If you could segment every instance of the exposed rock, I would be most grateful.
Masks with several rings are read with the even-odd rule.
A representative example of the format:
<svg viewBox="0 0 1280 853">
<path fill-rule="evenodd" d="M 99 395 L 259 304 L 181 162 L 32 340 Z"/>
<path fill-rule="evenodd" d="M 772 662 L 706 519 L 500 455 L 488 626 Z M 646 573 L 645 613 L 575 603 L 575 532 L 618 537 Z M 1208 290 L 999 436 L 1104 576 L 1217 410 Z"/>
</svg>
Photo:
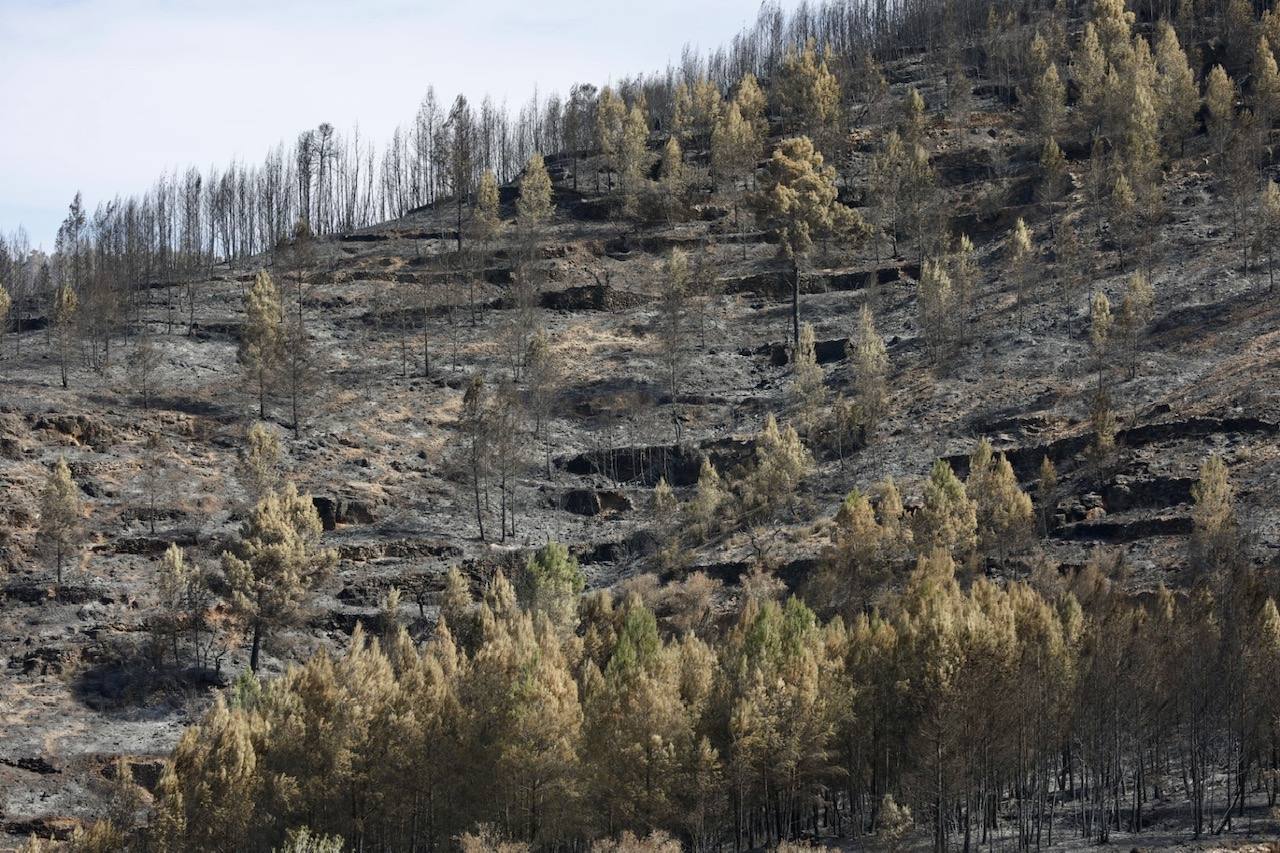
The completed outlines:
<svg viewBox="0 0 1280 853">
<path fill-rule="evenodd" d="M 1164 515 L 1126 519 L 1119 519 L 1109 516 L 1095 520 L 1091 519 L 1061 526 L 1055 532 L 1060 539 L 1109 543 L 1125 543 L 1158 536 L 1186 536 L 1192 531 L 1192 521 L 1189 515 Z"/>
<path fill-rule="evenodd" d="M 600 311 L 621 310 L 641 306 L 650 300 L 641 294 L 619 290 L 603 284 L 572 287 L 557 291 L 546 291 L 541 294 L 541 304 L 544 309 L 563 311 Z M 508 307 L 503 299 L 504 307 Z"/>
<path fill-rule="evenodd" d="M 1145 508 L 1168 508 L 1192 501 L 1191 490 L 1196 480 L 1189 478 L 1159 478 L 1139 479 L 1131 476 L 1119 475 L 1103 489 L 1102 500 L 1108 512 L 1124 512 L 1129 510 Z"/>
<path fill-rule="evenodd" d="M 745 356 L 760 355 L 766 356 L 773 366 L 781 367 L 791 363 L 793 352 L 789 342 L 774 342 L 758 347 L 754 350 L 741 350 L 740 354 Z M 815 342 L 815 356 L 818 364 L 829 364 L 844 360 L 848 338 L 839 338 Z"/>
<path fill-rule="evenodd" d="M 329 531 L 334 530 L 338 524 L 372 524 L 375 520 L 375 514 L 368 502 L 364 499 L 318 495 L 311 498 L 319 516 L 324 530 Z"/>
<path fill-rule="evenodd" d="M 98 451 L 104 451 L 110 447 L 114 440 L 114 431 L 100 419 L 82 414 L 68 414 L 51 413 L 32 417 L 32 430 L 48 430 L 60 433 L 72 439 L 78 444 L 89 446 Z"/>
<path fill-rule="evenodd" d="M 599 491 L 587 489 L 570 489 L 560 499 L 561 508 L 573 514 L 585 516 L 595 516 L 605 513 L 616 513 L 629 511 L 633 508 L 630 499 L 619 491 Z"/>
<path fill-rule="evenodd" d="M 154 792 L 162 775 L 165 763 L 163 759 L 143 756 L 121 756 L 131 773 L 133 780 L 136 784 L 148 791 Z M 117 771 L 116 762 L 112 759 L 104 765 L 102 771 L 105 778 L 113 781 L 116 777 Z"/>
<path fill-rule="evenodd" d="M 751 459 L 754 451 L 754 441 L 741 439 L 725 439 L 705 444 L 700 448 L 665 445 L 616 448 L 612 450 L 590 451 L 555 461 L 558 466 L 571 473 L 586 476 L 599 474 L 619 482 L 634 482 L 651 488 L 663 477 L 674 487 L 696 485 L 703 455 L 707 456 L 722 474 Z"/>
</svg>

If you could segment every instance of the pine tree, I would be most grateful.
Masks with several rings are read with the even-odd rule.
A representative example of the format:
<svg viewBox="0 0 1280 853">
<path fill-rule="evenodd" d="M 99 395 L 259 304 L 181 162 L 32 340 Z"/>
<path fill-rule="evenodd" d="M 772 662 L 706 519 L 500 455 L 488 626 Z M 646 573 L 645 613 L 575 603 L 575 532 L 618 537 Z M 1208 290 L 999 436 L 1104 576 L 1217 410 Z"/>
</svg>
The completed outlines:
<svg viewBox="0 0 1280 853">
<path fill-rule="evenodd" d="M 917 304 L 921 333 L 935 362 L 941 365 L 954 344 L 956 314 L 958 306 L 950 275 L 942 264 L 931 259 L 923 265 L 918 291 Z"/>
<path fill-rule="evenodd" d="M 900 108 L 901 115 L 899 125 L 899 131 L 906 146 L 910 149 L 924 144 L 925 102 L 916 87 L 910 87 L 906 93 Z"/>
<path fill-rule="evenodd" d="M 1037 192 L 1042 201 L 1055 201 L 1062 196 L 1069 184 L 1070 180 L 1066 159 L 1055 138 L 1048 137 L 1043 146 L 1040 161 L 1040 182 Z"/>
<path fill-rule="evenodd" d="M 265 403 L 267 391 L 273 382 L 283 357 L 284 339 L 282 307 L 280 294 L 270 275 L 264 271 L 259 271 L 252 286 L 245 296 L 245 320 L 241 336 L 238 358 L 258 391 L 259 418 L 266 420 Z"/>
<path fill-rule="evenodd" d="M 264 791 L 265 783 L 260 774 L 257 746 L 265 736 L 262 722 L 245 709 L 229 707 L 220 694 L 199 725 L 186 729 L 167 762 L 156 791 L 157 805 L 150 823 L 157 848 L 164 853 L 214 853 L 221 850 L 252 849 L 259 828 L 255 823 L 256 807 Z"/>
<path fill-rule="evenodd" d="M 1028 292 L 1033 284 L 1038 273 L 1038 255 L 1034 247 L 1032 235 L 1024 220 L 1020 217 L 1016 222 L 1009 239 L 1007 254 L 1007 270 L 1016 295 L 1015 307 L 1021 324 L 1023 320 L 1024 309 L 1028 299 Z"/>
<path fill-rule="evenodd" d="M 714 465 L 704 455 L 700 468 L 694 496 L 688 503 L 686 510 L 691 530 L 696 540 L 707 541 L 717 533 L 722 524 L 722 518 L 730 495 Z"/>
<path fill-rule="evenodd" d="M 977 296 L 981 272 L 978 265 L 974 244 L 966 234 L 962 234 L 956 242 L 954 250 L 948 255 L 947 269 L 951 280 L 957 312 L 955 320 L 957 327 L 957 339 L 963 344 L 971 338 L 972 320 L 969 314 L 970 307 L 974 305 Z"/>
<path fill-rule="evenodd" d="M 734 104 L 738 107 L 742 118 L 753 128 L 757 144 L 762 140 L 767 129 L 767 122 L 765 114 L 767 100 L 753 73 L 747 72 L 739 82 L 733 100 Z"/>
<path fill-rule="evenodd" d="M 683 153 L 674 136 L 668 139 L 663 149 L 659 171 L 659 185 L 663 208 L 669 221 L 677 217 L 683 209 L 685 192 L 685 183 Z"/>
<path fill-rule="evenodd" d="M 535 152 L 530 157 L 520 181 L 520 193 L 516 204 L 518 221 L 521 227 L 528 230 L 534 230 L 546 223 L 552 215 L 552 185 L 542 155 Z"/>
<path fill-rule="evenodd" d="M 1092 12 L 1092 22 L 1096 28 L 1099 42 L 1108 61 L 1115 65 L 1122 65 L 1121 59 L 1129 48 L 1135 14 L 1126 10 L 1124 0 L 1095 0 Z"/>
<path fill-rule="evenodd" d="M 692 94 L 690 88 L 687 84 L 681 83 L 676 86 L 670 128 L 672 137 L 683 141 L 687 144 L 690 140 L 692 134 L 694 119 L 694 113 Z"/>
<path fill-rule="evenodd" d="M 693 83 L 691 88 L 692 128 L 692 140 L 704 151 L 709 144 L 712 132 L 718 121 L 723 108 L 723 100 L 720 90 L 713 81 L 703 78 Z"/>
<path fill-rule="evenodd" d="M 1056 278 L 1064 294 L 1071 295 L 1087 277 L 1085 248 L 1071 219 L 1065 216 L 1056 225 L 1053 243 L 1053 252 L 1055 259 Z"/>
<path fill-rule="evenodd" d="M 232 595 L 231 600 L 234 611 L 247 624 L 252 636 L 250 670 L 257 672 L 261 641 L 277 629 L 293 623 L 304 609 L 307 597 L 332 571 L 337 561 L 337 552 L 321 547 L 322 525 L 310 495 L 300 494 L 291 482 L 280 491 L 269 493 L 262 498 L 242 526 L 234 551 L 223 551 L 222 563 Z"/>
<path fill-rule="evenodd" d="M 526 387 L 529 407 L 534 419 L 534 433 L 542 438 L 547 476 L 551 477 L 552 469 L 551 455 L 552 443 L 551 426 L 554 415 L 558 391 L 563 378 L 563 363 L 545 329 L 537 328 L 530 340 L 529 351 L 526 357 L 523 378 Z"/>
<path fill-rule="evenodd" d="M 799 52 L 791 51 L 784 57 L 772 95 L 778 112 L 783 117 L 785 126 L 789 131 L 812 139 L 825 140 L 836 121 L 840 103 L 840 83 L 830 71 L 825 57 L 820 59 L 814 42 L 811 38 Z"/>
<path fill-rule="evenodd" d="M 690 282 L 687 256 L 683 250 L 676 248 L 671 250 L 662 268 L 666 279 L 659 305 L 657 318 L 664 383 L 670 398 L 674 439 L 678 446 L 682 440 L 682 408 L 680 400 L 683 389 L 684 376 L 689 360 L 693 330 L 689 314 Z"/>
<path fill-rule="evenodd" d="M 13 303 L 12 299 L 8 291 L 4 286 L 3 282 L 0 282 L 0 358 L 3 358 L 5 337 L 8 332 L 10 323 L 10 314 Z"/>
<path fill-rule="evenodd" d="M 610 87 L 606 86 L 600 91 L 597 104 L 595 133 L 597 145 L 610 175 L 609 189 L 613 188 L 612 175 L 621 172 L 620 144 L 627 115 L 625 103 L 613 91 Z M 597 190 L 599 189 L 597 172 Z"/>
<path fill-rule="evenodd" d="M 576 610 L 576 602 L 585 585 L 585 578 L 576 558 L 570 555 L 566 546 L 554 541 L 550 541 L 529 557 L 526 565 L 523 581 L 519 586 L 520 599 L 528 608 L 546 613 L 554 624 L 565 626 L 570 624 Z"/>
<path fill-rule="evenodd" d="M 1093 393 L 1090 409 L 1090 420 L 1095 442 L 1090 446 L 1088 453 L 1095 468 L 1101 469 L 1110 458 L 1115 449 L 1116 439 L 1116 420 L 1109 392 L 1104 388 L 1100 388 Z"/>
<path fill-rule="evenodd" d="M 1259 36 L 1251 68 L 1252 108 L 1265 140 L 1280 112 L 1280 75 L 1272 48 L 1265 36 Z"/>
<path fill-rule="evenodd" d="M 151 628 L 156 637 L 172 651 L 175 666 L 182 665 L 180 649 L 183 637 L 189 635 L 198 658 L 200 654 L 199 638 L 210 597 L 203 574 L 195 567 L 189 564 L 182 549 L 172 542 L 162 557 L 156 574 L 157 610 L 153 616 Z"/>
<path fill-rule="evenodd" d="M 292 829 L 288 833 L 284 845 L 278 849 L 278 853 L 343 853 L 343 843 L 341 838 L 336 836 L 326 836 L 315 833 L 305 827 Z"/>
<path fill-rule="evenodd" d="M 674 648 L 663 646 L 653 613 L 634 594 L 626 603 L 617 640 L 601 673 L 593 673 L 585 691 L 585 742 L 590 761 L 591 796 L 601 814 L 610 815 L 613 826 L 634 829 L 671 824 L 676 817 L 675 786 L 681 752 L 691 747 L 693 734 L 681 699 L 679 674 Z"/>
<path fill-rule="evenodd" d="M 78 307 L 77 294 L 66 282 L 60 284 L 54 293 L 51 311 L 54 333 L 53 337 L 57 347 L 61 384 L 65 390 L 68 386 L 68 372 Z"/>
<path fill-rule="evenodd" d="M 1154 88 L 1156 83 L 1157 71 L 1145 39 L 1137 38 L 1132 68 L 1128 74 L 1120 147 L 1126 170 L 1132 185 L 1139 188 L 1144 197 L 1152 192 L 1159 184 L 1160 138 L 1158 100 Z"/>
<path fill-rule="evenodd" d="M 1004 455 L 993 456 L 991 447 L 984 437 L 970 459 L 970 470 L 965 489 L 975 503 L 979 546 L 984 553 L 995 556 L 1002 563 L 1009 553 L 1025 545 L 1033 537 L 1034 513 L 1030 497 L 1020 489 L 1011 464 Z"/>
<path fill-rule="evenodd" d="M 301 433 L 304 413 L 310 409 L 309 402 L 319 377 L 314 367 L 313 351 L 310 337 L 301 315 L 290 313 L 283 323 L 280 334 L 277 375 L 284 385 L 290 401 L 291 426 L 296 437 Z"/>
<path fill-rule="evenodd" d="M 1079 88 L 1079 106 L 1077 113 L 1084 125 L 1085 130 L 1091 132 L 1099 125 L 1107 68 L 1107 62 L 1097 30 L 1092 22 L 1087 22 L 1081 39 L 1072 60 L 1072 72 Z"/>
<path fill-rule="evenodd" d="M 856 330 L 846 345 L 846 353 L 853 375 L 853 382 L 858 421 L 864 441 L 869 439 L 886 413 L 889 397 L 887 379 L 889 363 L 886 348 L 882 338 L 876 329 L 870 307 L 864 303 L 860 311 Z"/>
<path fill-rule="evenodd" d="M 633 106 L 626 115 L 617 147 L 618 170 L 620 175 L 620 184 L 623 197 L 623 208 L 625 215 L 631 216 L 636 213 L 643 182 L 645 147 L 648 135 L 648 125 L 645 115 L 637 106 Z"/>
<path fill-rule="evenodd" d="M 1160 130 L 1167 152 L 1172 153 L 1175 147 L 1180 154 L 1183 150 L 1186 140 L 1196 129 L 1196 116 L 1200 103 L 1200 97 L 1193 73 L 1173 27 L 1162 20 L 1158 25 L 1158 32 L 1155 57 L 1158 72 L 1156 90 Z"/>
<path fill-rule="evenodd" d="M 1266 180 L 1263 184 L 1258 204 L 1258 239 L 1262 250 L 1266 254 L 1269 284 L 1268 293 L 1274 292 L 1275 284 L 1275 247 L 1280 241 L 1280 187 L 1272 180 Z"/>
<path fill-rule="evenodd" d="M 780 429 L 774 416 L 770 413 L 757 439 L 755 451 L 755 466 L 744 484 L 744 499 L 749 507 L 773 510 L 791 503 L 802 481 L 813 471 L 813 457 L 800 440 L 794 428 L 789 425 Z"/>
<path fill-rule="evenodd" d="M 1065 116 L 1066 102 L 1066 88 L 1059 76 L 1056 64 L 1050 63 L 1043 73 L 1033 83 L 1030 101 L 1026 109 L 1028 125 L 1034 137 L 1047 143 L 1058 134 Z"/>
<path fill-rule="evenodd" d="M 903 224 L 916 245 L 918 261 L 922 264 L 926 256 L 936 250 L 945 231 L 942 215 L 937 196 L 937 177 L 923 145 L 916 145 L 907 149 L 902 174 L 902 200 Z"/>
<path fill-rule="evenodd" d="M 56 573 L 56 583 L 61 588 L 64 562 L 73 556 L 82 534 L 83 505 L 65 458 L 60 456 L 50 472 L 40 497 L 39 540 L 43 548 L 53 557 Z"/>
<path fill-rule="evenodd" d="M 944 549 L 947 553 L 963 557 L 972 552 L 977 544 L 977 511 L 974 502 L 969 498 L 964 485 L 956 476 L 948 463 L 942 459 L 935 461 L 924 489 L 923 506 L 912 516 L 912 527 L 916 541 L 923 554 L 933 549 Z"/>
<path fill-rule="evenodd" d="M 1137 201 L 1128 178 L 1121 172 L 1116 178 L 1109 200 L 1109 217 L 1110 227 L 1120 260 L 1121 269 L 1123 270 L 1126 249 L 1131 247 L 1137 235 Z"/>
<path fill-rule="evenodd" d="M 130 382 L 142 397 L 144 410 L 149 410 L 151 399 L 155 391 L 155 379 L 162 362 L 162 355 L 148 326 L 144 323 L 126 360 L 126 367 Z M 4 308 L 3 298 L 0 298 L 0 308 Z M 4 312 L 0 310 L 0 319 Z M 1 318 L 0 325 L 5 322 Z"/>
<path fill-rule="evenodd" d="M 493 433 L 489 407 L 490 393 L 483 377 L 478 374 L 472 377 L 464 394 L 458 425 L 464 437 L 464 445 L 461 449 L 464 472 L 471 487 L 473 502 L 479 537 L 482 542 L 486 541 L 484 510 L 488 492 L 487 479 L 492 463 L 492 445 Z"/>
<path fill-rule="evenodd" d="M 871 112 L 885 97 L 889 91 L 889 86 L 878 63 L 870 50 L 863 50 L 855 61 L 856 67 L 854 74 L 853 92 L 855 100 L 862 105 L 859 118 L 866 119 Z"/>
<path fill-rule="evenodd" d="M 498 181 L 492 170 L 486 169 L 482 174 L 476 192 L 474 223 L 477 239 L 483 242 L 491 239 L 497 233 L 501 226 L 500 199 Z"/>
<path fill-rule="evenodd" d="M 825 381 L 825 374 L 821 366 L 817 363 L 814 330 L 811 324 L 806 322 L 802 325 L 799 342 L 793 363 L 791 390 L 796 403 L 798 419 L 808 436 L 812 439 L 820 412 L 827 400 L 827 391 Z"/>
<path fill-rule="evenodd" d="M 1090 327 L 1089 334 L 1091 350 L 1098 379 L 1098 389 L 1100 393 L 1104 388 L 1104 373 L 1108 365 L 1113 322 L 1109 299 L 1103 291 L 1096 291 L 1090 299 Z"/>
<path fill-rule="evenodd" d="M 760 199 L 762 212 L 776 229 L 781 252 L 791 261 L 793 345 L 798 346 L 800 334 L 799 305 L 801 263 L 813 247 L 815 238 L 838 234 L 862 235 L 866 228 L 856 213 L 838 201 L 835 170 L 828 166 L 807 136 L 782 140 L 768 164 L 766 186 Z"/>
<path fill-rule="evenodd" d="M 867 497 L 855 489 L 846 496 L 835 516 L 831 546 L 823 552 L 818 580 L 820 596 L 828 602 L 830 607 L 848 615 L 861 613 L 877 591 L 890 579 L 892 567 L 892 553 L 891 534 L 877 522 L 874 511 Z"/>
<path fill-rule="evenodd" d="M 275 489 L 279 476 L 278 470 L 282 455 L 281 447 L 279 439 L 269 426 L 261 422 L 256 422 L 247 430 L 245 445 L 241 457 L 244 480 L 251 504 L 255 504 L 269 492 Z"/>
<path fill-rule="evenodd" d="M 746 183 L 746 178 L 754 172 L 761 151 L 761 137 L 743 113 L 736 98 L 730 104 L 713 131 L 711 142 L 712 173 L 720 182 L 729 184 L 731 192 L 737 188 L 733 186 L 739 179 Z M 741 234 L 740 196 L 733 192 L 734 219 L 736 230 Z M 746 244 L 743 240 L 742 248 L 745 258 Z"/>
<path fill-rule="evenodd" d="M 1139 271 L 1131 275 L 1115 324 L 1129 357 L 1128 373 L 1130 378 L 1135 378 L 1137 369 L 1137 350 L 1142 331 L 1151 320 L 1154 312 L 1154 291 L 1147 275 Z"/>
<path fill-rule="evenodd" d="M 1036 504 L 1039 511 L 1040 529 L 1043 536 L 1048 537 L 1050 530 L 1050 526 L 1058 497 L 1058 477 L 1056 469 L 1051 459 L 1046 454 L 1042 459 L 1038 475 Z"/>
<path fill-rule="evenodd" d="M 1210 72 L 1206 84 L 1204 101 L 1207 112 L 1206 124 L 1212 148 L 1221 169 L 1225 167 L 1225 158 L 1232 139 L 1235 113 L 1236 90 L 1235 85 L 1221 65 L 1215 65 Z"/>
<path fill-rule="evenodd" d="M 1191 553 L 1194 566 L 1201 575 L 1212 575 L 1231 567 L 1239 552 L 1239 531 L 1234 506 L 1234 491 L 1227 467 L 1221 456 L 1211 455 L 1201 465 L 1198 482 L 1192 487 L 1193 507 L 1192 514 L 1193 530 L 1191 540 Z"/>
</svg>

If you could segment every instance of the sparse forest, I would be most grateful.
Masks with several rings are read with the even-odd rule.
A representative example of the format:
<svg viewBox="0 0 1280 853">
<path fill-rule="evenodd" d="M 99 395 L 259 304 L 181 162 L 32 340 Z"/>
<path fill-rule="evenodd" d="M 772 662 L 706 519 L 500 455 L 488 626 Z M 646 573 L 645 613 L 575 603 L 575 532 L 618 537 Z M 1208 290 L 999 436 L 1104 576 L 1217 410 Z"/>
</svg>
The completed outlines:
<svg viewBox="0 0 1280 853">
<path fill-rule="evenodd" d="M 1102 845 L 1260 850 L 1280 833 L 1280 357 L 1273 263 L 1280 222 L 1275 125 L 1280 119 L 1280 16 L 1265 3 L 949 0 L 945 2 L 769 6 L 731 44 L 656 72 L 533 99 L 517 111 L 427 93 L 412 120 L 381 145 L 323 123 L 254 163 L 162 175 L 148 191 L 90 205 L 76 193 L 50 252 L 33 251 L 22 229 L 0 239 L 0 482 L 0 645 L 8 657 L 0 730 L 0 845 L 23 851 L 439 851 L 1049 850 Z"/>
</svg>

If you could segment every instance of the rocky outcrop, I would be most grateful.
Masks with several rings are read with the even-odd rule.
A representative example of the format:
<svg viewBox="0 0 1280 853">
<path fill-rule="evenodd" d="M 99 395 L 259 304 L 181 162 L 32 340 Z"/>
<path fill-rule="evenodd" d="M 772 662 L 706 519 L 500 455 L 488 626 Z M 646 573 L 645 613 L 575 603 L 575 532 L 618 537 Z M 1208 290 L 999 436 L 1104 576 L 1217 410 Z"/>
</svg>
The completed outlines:
<svg viewBox="0 0 1280 853">
<path fill-rule="evenodd" d="M 633 507 L 629 498 L 621 492 L 609 490 L 572 489 L 562 495 L 559 502 L 561 508 L 568 512 L 578 515 L 592 517 L 604 514 L 614 514 L 630 511 Z"/>
<path fill-rule="evenodd" d="M 338 524 L 372 524 L 377 519 L 370 503 L 363 499 L 340 496 L 329 496 L 319 495 L 311 498 L 319 516 L 324 530 L 329 531 L 334 530 Z"/>
<path fill-rule="evenodd" d="M 100 419 L 82 414 L 51 413 L 32 417 L 31 425 L 33 430 L 47 430 L 56 432 L 70 438 L 78 444 L 88 446 L 100 452 L 108 449 L 115 440 L 114 431 Z"/>
<path fill-rule="evenodd" d="M 644 295 L 616 289 L 604 284 L 589 285 L 572 287 L 557 291 L 549 291 L 541 293 L 541 304 L 544 309 L 562 311 L 600 311 L 623 310 L 646 304 L 650 300 Z M 503 299 L 503 307 L 508 307 Z"/>
<path fill-rule="evenodd" d="M 1192 531 L 1192 521 L 1189 515 L 1153 515 L 1128 518 L 1114 518 L 1107 515 L 1100 519 L 1083 521 L 1061 526 L 1054 532 L 1057 538 L 1073 541 L 1092 542 L 1113 544 L 1126 543 L 1159 536 L 1186 536 Z"/>
<path fill-rule="evenodd" d="M 723 439 L 696 447 L 667 445 L 639 446 L 590 451 L 556 460 L 557 465 L 568 472 L 583 476 L 601 475 L 618 482 L 634 483 L 651 488 L 663 477 L 674 487 L 692 486 L 696 484 L 704 454 L 722 474 L 749 461 L 753 457 L 755 442 L 748 439 Z"/>
</svg>

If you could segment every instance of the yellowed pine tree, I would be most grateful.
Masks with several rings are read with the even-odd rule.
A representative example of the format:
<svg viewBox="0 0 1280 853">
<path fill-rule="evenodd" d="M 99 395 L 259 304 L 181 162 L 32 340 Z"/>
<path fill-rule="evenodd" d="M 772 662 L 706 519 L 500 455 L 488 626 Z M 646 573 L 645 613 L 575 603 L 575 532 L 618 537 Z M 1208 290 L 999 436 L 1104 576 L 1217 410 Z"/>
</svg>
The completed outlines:
<svg viewBox="0 0 1280 853">
<path fill-rule="evenodd" d="M 1239 555 L 1240 543 L 1239 524 L 1235 512 L 1234 490 L 1226 463 L 1219 454 L 1208 457 L 1201 465 L 1198 482 L 1192 488 L 1193 507 L 1192 512 L 1193 531 L 1190 542 L 1193 569 L 1198 576 L 1211 576 L 1230 568 Z"/>
<path fill-rule="evenodd" d="M 951 277 L 946 268 L 941 262 L 929 258 L 923 265 L 918 291 L 917 306 L 921 333 L 934 361 L 940 365 L 944 365 L 946 358 L 954 347 L 958 304 Z"/>
<path fill-rule="evenodd" d="M 1168 22 L 1162 21 L 1157 25 L 1157 38 L 1155 56 L 1157 71 L 1156 98 L 1161 136 L 1167 153 L 1183 152 L 1186 140 L 1195 130 L 1200 101 L 1200 95 L 1188 59 L 1178 40 L 1177 32 Z"/>
<path fill-rule="evenodd" d="M 1069 185 L 1070 177 L 1066 159 L 1056 140 L 1050 136 L 1045 142 L 1042 148 L 1040 160 L 1040 182 L 1037 188 L 1037 193 L 1040 199 L 1047 202 L 1059 200 Z"/>
<path fill-rule="evenodd" d="M 300 494 L 293 483 L 288 483 L 282 490 L 264 495 L 242 526 L 234 550 L 222 552 L 222 563 L 231 591 L 231 603 L 236 614 L 246 625 L 252 637 L 250 669 L 257 672 L 262 640 L 275 631 L 292 623 L 304 613 L 309 596 L 337 565 L 337 552 L 321 546 L 322 525 L 310 495 Z"/>
<path fill-rule="evenodd" d="M 541 154 L 536 152 L 531 155 L 520 180 L 520 193 L 516 202 L 518 223 L 526 230 L 533 230 L 545 224 L 552 216 L 552 185 Z"/>
<path fill-rule="evenodd" d="M 1211 145 L 1220 169 L 1225 168 L 1225 158 L 1232 139 L 1235 114 L 1236 88 L 1234 83 L 1221 65 L 1215 65 L 1211 70 L 1205 86 L 1204 102 L 1207 112 L 1206 123 Z"/>
<path fill-rule="evenodd" d="M 65 390 L 68 386 L 69 374 L 69 363 L 73 346 L 78 307 L 79 303 L 75 290 L 66 282 L 62 282 L 54 292 L 51 310 L 52 323 L 54 331 L 52 339 L 57 348 L 61 385 Z"/>
<path fill-rule="evenodd" d="M 761 212 L 776 229 L 781 252 L 791 263 L 792 321 L 793 345 L 798 346 L 800 335 L 799 305 L 800 275 L 803 262 L 819 238 L 837 234 L 860 238 L 865 234 L 865 225 L 856 212 L 839 202 L 835 170 L 826 164 L 822 155 L 807 137 L 783 139 L 768 162 L 766 183 L 761 198 Z"/>
<path fill-rule="evenodd" d="M 1006 258 L 1007 272 L 1015 293 L 1015 308 L 1021 325 L 1024 319 L 1025 306 L 1029 300 L 1029 293 L 1038 274 L 1039 261 L 1038 254 L 1034 246 L 1032 232 L 1023 219 L 1019 216 L 1010 235 Z"/>
<path fill-rule="evenodd" d="M 258 392 L 259 418 L 265 420 L 266 395 L 282 362 L 284 344 L 284 322 L 280 293 L 271 276 L 265 271 L 259 271 L 252 286 L 245 296 L 245 319 L 239 345 L 238 358 Z"/>
<path fill-rule="evenodd" d="M 940 548 L 947 553 L 959 557 L 967 557 L 977 545 L 977 523 L 976 506 L 967 494 L 964 484 L 957 478 L 949 464 L 944 460 L 936 460 L 924 488 L 923 505 L 912 517 L 912 527 L 916 544 L 922 554 Z"/>
<path fill-rule="evenodd" d="M 884 341 L 875 326 L 874 317 L 869 306 L 864 303 L 860 310 L 857 327 L 846 346 L 846 355 L 853 373 L 854 401 L 857 408 L 858 421 L 864 441 L 869 440 L 887 412 L 889 400 L 888 378 L 889 360 Z"/>
<path fill-rule="evenodd" d="M 40 496 L 39 507 L 39 533 L 38 540 L 42 548 L 53 560 L 56 574 L 56 584 L 62 586 L 64 563 L 75 558 L 77 547 L 83 534 L 83 519 L 84 509 L 79 490 L 74 481 L 64 456 L 60 456 L 50 472 Z"/>
<path fill-rule="evenodd" d="M 791 391 L 796 405 L 797 419 L 804 431 L 812 440 L 822 410 L 827 400 L 827 392 L 823 368 L 817 363 L 815 334 L 812 324 L 806 322 L 802 325 L 799 342 L 792 366 Z"/>
<path fill-rule="evenodd" d="M 1056 64 L 1052 63 L 1035 79 L 1032 87 L 1030 100 L 1026 108 L 1028 125 L 1035 138 L 1046 143 L 1054 138 L 1060 131 L 1066 113 L 1066 88 L 1059 75 Z"/>
<path fill-rule="evenodd" d="M 620 144 L 627 115 L 626 104 L 608 85 L 601 89 L 597 102 L 595 134 L 596 142 L 610 176 L 607 188 L 613 190 L 613 176 L 621 171 L 620 158 Z M 597 171 L 597 190 L 599 190 L 599 175 Z"/>
</svg>

